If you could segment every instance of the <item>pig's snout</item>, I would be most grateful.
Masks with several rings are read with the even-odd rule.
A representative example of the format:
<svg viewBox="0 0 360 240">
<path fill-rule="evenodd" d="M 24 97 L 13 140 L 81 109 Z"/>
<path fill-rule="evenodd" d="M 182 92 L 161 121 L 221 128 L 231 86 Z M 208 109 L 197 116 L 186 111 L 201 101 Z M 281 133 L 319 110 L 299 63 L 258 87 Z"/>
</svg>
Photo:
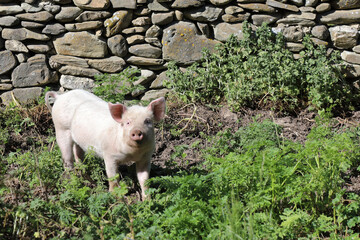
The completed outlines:
<svg viewBox="0 0 360 240">
<path fill-rule="evenodd" d="M 131 132 L 131 136 L 130 136 L 133 141 L 135 141 L 140 142 L 144 137 L 144 135 L 142 131 L 140 130 L 134 130 Z"/>
</svg>

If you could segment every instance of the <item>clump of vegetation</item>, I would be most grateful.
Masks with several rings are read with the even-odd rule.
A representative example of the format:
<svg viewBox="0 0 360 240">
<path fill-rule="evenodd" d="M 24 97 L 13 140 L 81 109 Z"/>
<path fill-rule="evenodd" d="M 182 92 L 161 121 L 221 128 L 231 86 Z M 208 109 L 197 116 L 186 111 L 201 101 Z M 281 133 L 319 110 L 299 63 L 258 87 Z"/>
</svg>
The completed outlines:
<svg viewBox="0 0 360 240">
<path fill-rule="evenodd" d="M 219 45 L 214 53 L 204 50 L 202 63 L 193 63 L 185 72 L 178 68 L 175 63 L 169 64 L 169 79 L 168 86 L 178 92 L 181 99 L 187 101 L 217 104 L 225 102 L 236 112 L 243 107 L 262 108 L 269 108 L 290 113 L 310 106 L 316 109 L 339 108 L 352 109 L 354 102 L 354 98 L 351 85 L 345 81 L 341 73 L 340 63 L 341 59 L 339 53 L 335 51 L 329 54 L 324 46 L 316 46 L 307 35 L 303 41 L 305 49 L 300 52 L 300 59 L 294 59 L 293 55 L 285 46 L 284 37 L 280 34 L 274 34 L 268 26 L 264 25 L 260 27 L 254 32 L 246 22 L 243 26 L 243 39 L 232 36 L 226 43 Z"/>
<path fill-rule="evenodd" d="M 128 67 L 119 73 L 115 74 L 103 74 L 95 76 L 95 84 L 97 85 L 93 90 L 94 94 L 102 98 L 103 100 L 114 103 L 119 102 L 123 102 L 128 94 L 144 91 L 145 87 L 139 84 L 134 86 L 135 81 L 139 80 L 139 76 L 140 70 L 132 67 Z"/>
<path fill-rule="evenodd" d="M 7 173 L 0 186 L 0 218 L 2 225 L 0 232 L 0 238 L 89 239 L 151 239 L 155 236 L 159 239 L 270 239 L 329 238 L 336 239 L 358 237 L 360 199 L 359 195 L 346 190 L 345 184 L 349 179 L 349 172 L 356 171 L 360 157 L 360 132 L 358 128 L 350 130 L 334 131 L 327 123 L 320 123 L 312 131 L 304 145 L 292 142 L 281 137 L 281 128 L 270 121 L 256 122 L 233 133 L 227 130 L 209 139 L 209 147 L 204 150 L 204 166 L 198 166 L 187 171 L 180 171 L 171 176 L 151 178 L 149 192 L 153 199 L 143 202 L 135 202 L 128 193 L 126 183 L 121 180 L 121 187 L 112 193 L 107 192 L 103 160 L 87 155 L 83 163 L 76 165 L 74 171 L 64 173 L 58 147 L 50 148 L 44 145 L 31 151 L 10 154 L 0 162 L 1 173 Z M 184 149 L 178 148 L 179 155 Z"/>
</svg>

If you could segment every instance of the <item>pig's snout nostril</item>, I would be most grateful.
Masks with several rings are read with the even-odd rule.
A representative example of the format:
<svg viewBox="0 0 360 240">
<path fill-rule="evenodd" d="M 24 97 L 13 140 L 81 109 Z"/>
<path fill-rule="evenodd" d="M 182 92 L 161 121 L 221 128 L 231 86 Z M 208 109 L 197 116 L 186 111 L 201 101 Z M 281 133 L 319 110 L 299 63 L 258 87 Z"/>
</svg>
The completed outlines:
<svg viewBox="0 0 360 240">
<path fill-rule="evenodd" d="M 140 130 L 136 130 L 134 131 L 133 131 L 131 135 L 131 139 L 135 141 L 141 141 L 143 138 L 143 134 Z"/>
</svg>

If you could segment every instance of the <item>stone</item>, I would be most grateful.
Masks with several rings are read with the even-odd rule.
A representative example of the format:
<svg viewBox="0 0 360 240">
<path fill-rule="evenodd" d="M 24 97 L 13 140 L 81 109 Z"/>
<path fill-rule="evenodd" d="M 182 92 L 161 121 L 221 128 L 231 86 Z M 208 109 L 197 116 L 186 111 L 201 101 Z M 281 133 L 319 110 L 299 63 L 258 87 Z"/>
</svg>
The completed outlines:
<svg viewBox="0 0 360 240">
<path fill-rule="evenodd" d="M 299 8 L 297 6 L 283 3 L 277 1 L 271 0 L 267 0 L 266 3 L 266 5 L 276 8 L 278 8 L 290 11 L 297 12 L 299 11 Z"/>
<path fill-rule="evenodd" d="M 14 87 L 21 87 L 40 86 L 55 82 L 59 79 L 55 71 L 54 72 L 49 69 L 46 63 L 46 59 L 44 55 L 43 56 L 39 55 L 41 56 L 36 56 L 28 59 L 28 62 L 22 63 L 15 68 L 12 73 L 12 82 Z"/>
<path fill-rule="evenodd" d="M 69 32 L 60 37 L 56 38 L 53 42 L 55 48 L 57 53 L 61 55 L 67 55 L 80 57 L 99 58 L 104 58 L 107 54 L 107 44 L 103 41 L 98 38 L 94 35 L 88 32 Z"/>
<path fill-rule="evenodd" d="M 275 23 L 279 18 L 280 20 L 280 15 L 276 14 L 271 14 L 273 15 L 267 14 L 253 14 L 251 17 L 253 24 L 257 26 L 261 26 L 264 23 L 270 24 Z"/>
<path fill-rule="evenodd" d="M 184 8 L 195 7 L 199 7 L 203 5 L 205 1 L 203 0 L 176 0 L 172 3 L 171 7 L 174 8 L 180 8 L 180 9 Z"/>
<path fill-rule="evenodd" d="M 337 26 L 329 28 L 331 39 L 335 47 L 339 49 L 349 49 L 355 46 L 356 46 L 359 34 L 357 29 L 353 27 L 344 25 L 342 26 Z"/>
<path fill-rule="evenodd" d="M 302 12 L 298 13 L 286 15 L 288 16 L 285 18 L 295 18 L 302 19 L 311 20 L 315 20 L 316 18 L 316 14 L 309 12 Z"/>
<path fill-rule="evenodd" d="M 46 53 L 50 51 L 52 49 L 50 45 L 46 43 L 36 42 L 31 42 L 26 45 L 26 46 L 31 52 L 38 53 Z"/>
<path fill-rule="evenodd" d="M 315 21 L 306 19 L 296 18 L 298 17 L 291 17 L 293 18 L 286 17 L 288 18 L 279 19 L 277 22 L 277 24 L 293 25 L 302 26 L 314 26 L 316 25 Z"/>
<path fill-rule="evenodd" d="M 215 40 L 211 40 L 200 34 L 195 24 L 188 22 L 180 22 L 172 25 L 166 28 L 163 33 L 162 44 L 163 42 L 163 58 L 166 60 L 173 60 L 179 63 L 186 64 L 190 64 L 200 60 L 202 56 L 202 49 L 206 48 L 213 52 L 215 45 L 221 43 Z"/>
<path fill-rule="evenodd" d="M 233 0 L 210 0 L 211 3 L 216 6 L 221 6 L 226 5 L 232 1 Z"/>
<path fill-rule="evenodd" d="M 356 53 L 360 53 L 360 45 L 356 45 L 358 46 L 353 47 L 352 50 L 353 51 Z"/>
<path fill-rule="evenodd" d="M 132 9 L 136 9 L 136 0 L 110 0 L 113 8 L 119 8 Z"/>
<path fill-rule="evenodd" d="M 346 63 L 345 65 L 344 63 L 344 68 L 342 68 L 342 72 L 344 73 L 346 78 L 356 78 L 360 77 L 360 65 L 356 64 L 352 64 Z"/>
<path fill-rule="evenodd" d="M 90 30 L 99 29 L 103 25 L 102 21 L 86 21 L 88 22 L 77 23 L 73 23 L 65 24 L 66 31 L 67 30 L 71 32 L 85 31 Z"/>
<path fill-rule="evenodd" d="M 0 91 L 8 91 L 12 89 L 13 89 L 13 88 L 12 84 L 8 83 L 0 83 Z"/>
<path fill-rule="evenodd" d="M 156 78 L 156 74 L 153 71 L 145 69 L 142 69 L 141 71 L 141 75 L 137 81 L 133 82 L 134 87 L 135 86 L 138 85 L 144 85 L 148 84 L 148 83 Z"/>
<path fill-rule="evenodd" d="M 161 48 L 162 48 L 162 45 L 159 39 L 157 38 L 145 38 L 145 42 L 146 42 L 156 47 Z"/>
<path fill-rule="evenodd" d="M 305 46 L 303 44 L 299 43 L 290 42 L 286 42 L 285 47 L 286 45 L 286 48 L 290 50 L 292 52 L 299 52 L 305 48 Z"/>
<path fill-rule="evenodd" d="M 19 53 L 15 55 L 17 56 L 16 57 L 19 63 L 22 63 L 27 61 L 28 57 L 28 55 L 24 53 Z"/>
<path fill-rule="evenodd" d="M 319 46 L 329 47 L 329 43 L 320 39 L 316 38 L 312 38 L 314 37 L 310 38 L 314 44 L 318 45 Z"/>
<path fill-rule="evenodd" d="M 305 12 L 315 13 L 316 11 L 314 7 L 303 7 L 305 6 L 301 7 L 298 9 L 302 12 L 307 13 Z"/>
<path fill-rule="evenodd" d="M 172 10 L 171 12 L 165 13 L 152 13 L 151 18 L 151 22 L 156 25 L 166 25 L 172 22 L 174 18 L 174 13 Z"/>
<path fill-rule="evenodd" d="M 308 7 L 313 7 L 317 5 L 318 1 L 319 0 L 305 0 L 305 6 Z"/>
<path fill-rule="evenodd" d="M 275 8 L 270 6 L 266 4 L 258 3 L 250 3 L 246 4 L 239 4 L 240 7 L 246 9 L 253 11 L 264 12 L 268 13 L 272 13 L 276 12 L 276 10 Z"/>
<path fill-rule="evenodd" d="M 112 17 L 105 20 L 104 25 L 106 28 L 106 36 L 109 37 L 114 35 L 118 33 L 122 30 L 126 28 L 130 25 L 132 18 L 132 11 L 125 10 L 122 10 L 115 12 Z"/>
<path fill-rule="evenodd" d="M 135 35 L 131 36 L 127 38 L 126 37 L 127 44 L 131 45 L 143 43 L 145 41 L 145 37 L 142 35 Z"/>
<path fill-rule="evenodd" d="M 221 17 L 224 22 L 231 23 L 242 22 L 248 20 L 250 16 L 250 13 L 247 13 L 243 14 L 238 14 L 234 15 L 226 14 L 222 15 Z"/>
<path fill-rule="evenodd" d="M 22 7 L 21 9 L 21 6 L 12 4 L 1 4 L 0 7 L 0 15 L 4 15 L 7 16 L 16 14 L 20 13 L 24 11 Z"/>
<path fill-rule="evenodd" d="M 326 25 L 333 24 L 339 25 L 344 24 L 358 23 L 360 20 L 360 11 L 357 9 L 353 10 L 342 10 L 332 11 L 321 15 L 320 20 L 321 23 Z"/>
<path fill-rule="evenodd" d="M 84 68 L 88 68 L 89 66 L 86 60 L 85 60 L 81 58 L 71 56 L 59 55 L 54 55 L 50 57 L 49 62 L 50 66 L 54 69 L 58 69 L 63 65 L 67 65 Z"/>
<path fill-rule="evenodd" d="M 135 26 L 143 26 L 151 24 L 151 20 L 150 17 L 139 17 L 131 21 L 132 25 Z"/>
<path fill-rule="evenodd" d="M 282 32 L 286 40 L 290 42 L 299 42 L 303 39 L 304 35 L 303 31 L 302 31 L 301 27 L 297 26 L 290 26 L 283 28 Z"/>
<path fill-rule="evenodd" d="M 21 7 L 28 13 L 33 13 L 40 12 L 42 10 L 42 6 L 37 5 L 37 6 L 33 4 L 34 5 L 28 4 L 30 3 L 23 2 L 22 4 L 21 2 Z"/>
<path fill-rule="evenodd" d="M 335 1 L 331 1 L 332 7 L 336 9 L 349 9 L 360 8 L 360 0 L 333 0 Z"/>
<path fill-rule="evenodd" d="M 101 73 L 101 72 L 95 69 L 78 67 L 74 66 L 70 66 L 69 65 L 65 66 L 62 66 L 59 70 L 60 73 L 64 75 L 68 75 L 86 77 L 93 77 L 96 75 L 100 75 Z"/>
<path fill-rule="evenodd" d="M 15 28 L 13 29 L 7 28 L 2 30 L 2 37 L 3 39 L 12 40 L 18 40 L 20 41 L 30 39 L 43 41 L 47 41 L 51 38 L 44 34 L 40 34 L 24 28 Z"/>
<path fill-rule="evenodd" d="M 313 36 L 322 40 L 326 40 L 330 35 L 330 34 L 327 27 L 324 25 L 317 25 L 312 28 L 311 33 Z"/>
<path fill-rule="evenodd" d="M 53 5 L 52 3 L 48 2 L 40 2 L 39 5 L 41 5 L 43 9 L 55 15 L 56 14 L 60 12 L 61 8 L 59 5 Z"/>
<path fill-rule="evenodd" d="M 103 72 L 112 73 L 121 72 L 119 71 L 123 70 L 126 63 L 122 58 L 116 56 L 112 56 L 112 57 L 100 59 L 99 60 L 95 59 L 90 59 L 88 62 L 89 65 L 94 68 Z"/>
<path fill-rule="evenodd" d="M 231 15 L 241 13 L 245 12 L 244 11 L 244 9 L 240 7 L 236 6 L 228 6 L 230 7 L 226 7 L 225 10 L 225 14 L 229 14 Z"/>
<path fill-rule="evenodd" d="M 209 5 L 207 5 L 199 8 L 188 10 L 184 12 L 184 16 L 189 19 L 194 21 L 205 22 L 213 22 L 217 20 L 222 14 L 224 10 L 221 8 L 214 7 Z"/>
<path fill-rule="evenodd" d="M 110 1 L 108 0 L 73 0 L 74 4 L 78 7 L 82 9 L 91 10 L 102 10 L 107 9 L 110 5 Z"/>
<path fill-rule="evenodd" d="M 162 89 L 160 90 L 151 90 L 146 92 L 145 95 L 140 99 L 143 101 L 149 101 L 162 97 L 166 97 L 166 95 L 170 92 L 172 91 L 169 89 Z"/>
<path fill-rule="evenodd" d="M 4 74 L 8 72 L 14 68 L 16 66 L 17 62 L 15 57 L 11 51 L 7 50 L 3 51 L 0 51 L 0 75 Z"/>
<path fill-rule="evenodd" d="M 45 24 L 43 23 L 34 22 L 26 21 L 21 21 L 21 26 L 28 29 L 33 29 L 44 28 L 45 26 Z"/>
<path fill-rule="evenodd" d="M 328 3 L 323 3 L 319 4 L 316 8 L 316 12 L 321 13 L 326 12 L 331 10 L 331 5 Z"/>
<path fill-rule="evenodd" d="M 68 89 L 82 89 L 86 90 L 91 91 L 94 86 L 95 88 L 95 84 L 93 79 L 84 77 L 79 77 L 68 75 L 61 75 L 60 80 L 60 84 L 63 88 Z"/>
<path fill-rule="evenodd" d="M 225 42 L 232 34 L 238 37 L 238 39 L 242 39 L 243 38 L 242 23 L 231 24 L 229 23 L 219 23 L 214 26 L 214 33 L 215 39 L 220 41 Z"/>
<path fill-rule="evenodd" d="M 165 71 L 161 73 L 160 73 L 152 83 L 150 86 L 151 89 L 156 89 L 163 88 L 164 86 L 164 81 L 168 80 L 168 78 L 166 74 L 166 71 Z"/>
<path fill-rule="evenodd" d="M 139 45 L 134 45 L 129 48 L 129 52 L 134 55 L 141 57 L 154 58 L 160 58 L 162 53 L 162 50 L 159 48 L 152 46 L 149 44 L 137 44 Z"/>
<path fill-rule="evenodd" d="M 149 8 L 145 7 L 143 7 L 139 6 L 134 12 L 135 15 L 138 16 L 146 16 L 150 14 L 151 12 Z"/>
<path fill-rule="evenodd" d="M 360 64 L 360 54 L 349 51 L 344 50 L 341 54 L 342 59 L 347 62 L 350 63 L 356 64 Z"/>
<path fill-rule="evenodd" d="M 127 28 L 123 30 L 122 31 L 123 34 L 127 35 L 132 34 L 145 33 L 147 31 L 148 27 L 149 26 L 144 26 L 140 27 L 135 27 Z"/>
<path fill-rule="evenodd" d="M 51 24 L 47 24 L 43 30 L 42 29 L 42 33 L 47 34 L 54 35 L 58 35 L 62 33 L 66 32 L 66 30 L 64 26 L 62 24 L 58 23 L 55 23 Z"/>
<path fill-rule="evenodd" d="M 83 10 L 77 7 L 68 6 L 66 7 L 61 7 L 61 11 L 57 14 L 55 15 L 55 19 L 60 22 L 63 23 L 67 22 L 71 22 L 77 18 L 83 11 Z"/>
<path fill-rule="evenodd" d="M 183 12 L 179 11 L 180 10 L 175 10 L 175 19 L 178 21 L 183 21 L 184 16 Z"/>
<path fill-rule="evenodd" d="M 77 17 L 74 19 L 78 22 L 92 21 L 110 17 L 111 15 L 111 13 L 107 11 L 84 11 Z"/>
<path fill-rule="evenodd" d="M 0 17 L 0 26 L 7 27 L 13 27 L 19 24 L 20 22 L 18 18 L 13 16 L 6 16 L 4 17 Z"/>
<path fill-rule="evenodd" d="M 204 35 L 208 38 L 210 38 L 210 28 L 208 24 L 204 23 L 197 22 L 197 25 L 202 35 Z"/>
<path fill-rule="evenodd" d="M 170 9 L 166 3 L 159 2 L 156 0 L 150 0 L 146 1 L 148 2 L 148 7 L 151 11 L 158 12 L 168 12 Z M 180 0 L 182 1 L 184 0 Z"/>
<path fill-rule="evenodd" d="M 157 65 L 155 66 L 163 65 L 164 61 L 163 59 L 143 58 L 145 57 L 130 56 L 127 60 L 128 63 L 141 66 L 146 66 Z"/>
<path fill-rule="evenodd" d="M 13 97 L 21 104 L 26 104 L 31 103 L 35 101 L 40 98 L 40 97 L 43 93 L 43 88 L 39 87 L 32 87 L 30 88 L 14 89 L 14 90 L 6 92 L 1 95 L 1 97 L 3 104 L 8 105 L 14 101 Z"/>
<path fill-rule="evenodd" d="M 158 26 L 156 25 L 152 25 L 146 32 L 145 37 L 148 38 L 155 38 L 159 37 L 162 33 L 162 29 Z"/>
<path fill-rule="evenodd" d="M 40 11 L 42 12 L 30 13 L 26 13 L 18 14 L 15 16 L 21 20 L 26 21 L 31 21 L 44 23 L 48 22 L 54 18 L 54 16 L 50 13 L 46 11 Z"/>
<path fill-rule="evenodd" d="M 17 40 L 6 40 L 5 43 L 5 48 L 10 51 L 15 52 L 19 52 L 28 53 L 29 51 L 27 47 L 21 42 Z"/>
<path fill-rule="evenodd" d="M 121 35 L 116 35 L 107 39 L 107 44 L 112 54 L 119 57 L 125 57 L 128 52 L 125 38 Z"/>
</svg>

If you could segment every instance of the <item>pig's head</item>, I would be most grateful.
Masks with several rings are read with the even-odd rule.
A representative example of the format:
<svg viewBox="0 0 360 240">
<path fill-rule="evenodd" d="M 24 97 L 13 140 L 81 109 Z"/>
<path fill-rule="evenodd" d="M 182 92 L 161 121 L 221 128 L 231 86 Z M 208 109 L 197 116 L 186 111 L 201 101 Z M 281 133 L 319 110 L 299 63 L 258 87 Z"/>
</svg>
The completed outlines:
<svg viewBox="0 0 360 240">
<path fill-rule="evenodd" d="M 108 103 L 110 112 L 114 120 L 120 124 L 123 129 L 123 139 L 129 146 L 134 147 L 140 147 L 145 145 L 154 144 L 154 127 L 153 123 L 159 121 L 164 118 L 166 105 L 165 104 L 165 98 L 161 97 L 151 102 L 147 107 L 137 106 L 133 106 L 128 108 L 122 104 L 116 104 Z"/>
</svg>

